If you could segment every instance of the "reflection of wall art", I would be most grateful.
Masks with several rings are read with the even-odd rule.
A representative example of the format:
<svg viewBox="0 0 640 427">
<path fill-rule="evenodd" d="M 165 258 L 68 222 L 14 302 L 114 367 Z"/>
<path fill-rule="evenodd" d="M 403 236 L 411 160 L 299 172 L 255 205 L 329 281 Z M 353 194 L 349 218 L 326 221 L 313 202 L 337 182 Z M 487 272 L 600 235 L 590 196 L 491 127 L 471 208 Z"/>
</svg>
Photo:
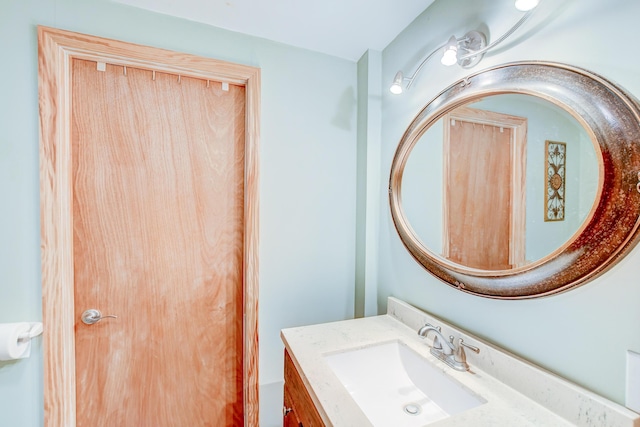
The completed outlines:
<svg viewBox="0 0 640 427">
<path fill-rule="evenodd" d="M 546 141 L 546 165 L 545 204 L 545 221 L 560 221 L 564 220 L 565 206 L 566 144 L 561 142 Z"/>
</svg>

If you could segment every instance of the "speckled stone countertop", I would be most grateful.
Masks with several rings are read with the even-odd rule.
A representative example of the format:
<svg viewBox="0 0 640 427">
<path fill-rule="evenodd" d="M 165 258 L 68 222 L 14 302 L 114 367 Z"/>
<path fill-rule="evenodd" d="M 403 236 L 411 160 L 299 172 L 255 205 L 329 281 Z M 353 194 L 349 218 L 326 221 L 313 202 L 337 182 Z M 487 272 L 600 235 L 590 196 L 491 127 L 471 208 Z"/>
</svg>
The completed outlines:
<svg viewBox="0 0 640 427">
<path fill-rule="evenodd" d="M 337 352 L 352 350 L 386 342 L 400 341 L 430 361 L 452 377 L 485 399 L 487 403 L 428 425 L 434 427 L 457 426 L 491 427 L 502 426 L 516 427 L 523 426 L 537 427 L 548 426 L 640 427 L 640 415 L 548 372 L 461 330 L 456 329 L 442 321 L 395 298 L 389 298 L 388 311 L 385 315 L 281 330 L 281 337 L 326 426 L 345 426 L 362 427 L 373 425 L 342 385 L 325 360 L 325 355 Z M 480 348 L 479 355 L 467 350 L 467 360 L 471 368 L 469 372 L 455 371 L 428 353 L 430 341 L 420 339 L 415 332 L 426 323 L 441 326 L 443 336 L 453 335 L 464 338 L 465 342 Z"/>
</svg>

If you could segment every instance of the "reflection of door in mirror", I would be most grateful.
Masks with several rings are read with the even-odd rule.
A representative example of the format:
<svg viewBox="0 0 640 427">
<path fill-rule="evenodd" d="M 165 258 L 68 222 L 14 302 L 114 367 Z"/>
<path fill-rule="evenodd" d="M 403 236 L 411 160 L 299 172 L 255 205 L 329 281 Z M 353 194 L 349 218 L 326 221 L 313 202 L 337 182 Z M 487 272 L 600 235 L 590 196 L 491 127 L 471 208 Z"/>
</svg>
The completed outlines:
<svg viewBox="0 0 640 427">
<path fill-rule="evenodd" d="M 492 270 L 503 270 L 519 267 L 525 263 L 525 179 L 527 118 L 463 107 L 457 109 L 445 116 L 444 137 L 444 155 L 443 256 L 452 261 L 473 268 Z"/>
</svg>

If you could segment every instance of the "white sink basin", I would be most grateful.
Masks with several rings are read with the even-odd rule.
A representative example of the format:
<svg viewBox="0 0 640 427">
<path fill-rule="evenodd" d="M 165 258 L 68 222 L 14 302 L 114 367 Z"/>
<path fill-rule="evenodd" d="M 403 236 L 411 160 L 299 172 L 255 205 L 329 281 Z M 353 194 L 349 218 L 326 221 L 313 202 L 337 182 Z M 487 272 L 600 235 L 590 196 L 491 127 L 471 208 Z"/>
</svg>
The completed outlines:
<svg viewBox="0 0 640 427">
<path fill-rule="evenodd" d="M 396 341 L 339 353 L 325 355 L 327 363 L 374 426 L 400 426 L 404 427 L 421 426 L 445 418 L 486 403 L 484 399 L 477 395 L 427 360 L 400 342 Z"/>
</svg>

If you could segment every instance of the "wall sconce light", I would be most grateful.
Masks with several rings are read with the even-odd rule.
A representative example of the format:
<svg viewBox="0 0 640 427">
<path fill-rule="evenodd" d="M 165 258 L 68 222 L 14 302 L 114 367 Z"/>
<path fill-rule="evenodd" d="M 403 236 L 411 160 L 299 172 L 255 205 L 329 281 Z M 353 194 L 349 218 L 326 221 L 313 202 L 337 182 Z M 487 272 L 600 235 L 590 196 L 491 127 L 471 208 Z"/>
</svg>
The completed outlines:
<svg viewBox="0 0 640 427">
<path fill-rule="evenodd" d="M 456 63 L 457 61 L 458 46 L 458 42 L 455 36 L 451 36 L 445 46 L 443 55 L 441 59 L 441 63 L 446 66 L 450 66 Z"/>
<path fill-rule="evenodd" d="M 399 94 L 403 92 L 403 83 L 407 80 L 406 89 L 410 88 L 414 80 L 424 66 L 432 57 L 438 53 L 442 53 L 441 63 L 446 66 L 450 66 L 456 64 L 464 68 L 471 68 L 479 63 L 485 53 L 506 39 L 514 32 L 530 17 L 534 10 L 538 5 L 540 0 L 515 0 L 515 7 L 519 10 L 525 13 L 507 32 L 487 46 L 487 37 L 482 32 L 476 31 L 469 31 L 462 38 L 458 38 L 451 36 L 447 42 L 439 46 L 426 57 L 418 66 L 414 72 L 410 77 L 404 77 L 402 70 L 397 72 L 390 88 L 391 93 L 395 94 Z"/>
</svg>

